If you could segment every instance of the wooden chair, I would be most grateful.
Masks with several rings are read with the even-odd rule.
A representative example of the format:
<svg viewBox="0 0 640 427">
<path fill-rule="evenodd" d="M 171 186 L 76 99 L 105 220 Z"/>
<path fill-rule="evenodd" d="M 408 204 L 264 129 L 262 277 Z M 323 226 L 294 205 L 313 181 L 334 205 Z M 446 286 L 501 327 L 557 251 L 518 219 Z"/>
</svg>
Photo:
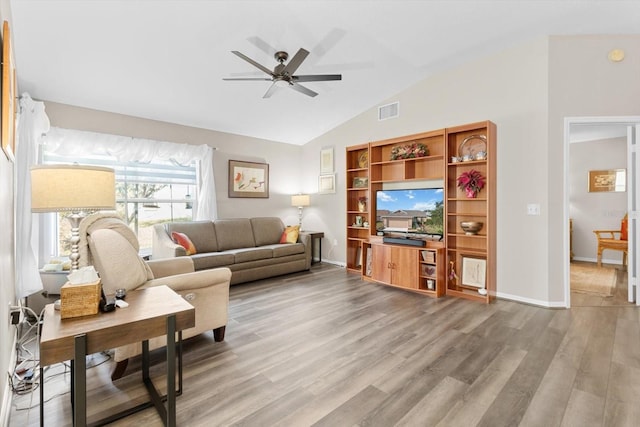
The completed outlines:
<svg viewBox="0 0 640 427">
<path fill-rule="evenodd" d="M 622 260 L 622 264 L 625 269 L 627 264 L 628 244 L 627 229 L 628 217 L 626 214 L 622 221 L 620 230 L 594 230 L 593 232 L 596 234 L 598 242 L 597 253 L 597 264 L 600 268 L 602 257 L 602 252 L 607 249 L 610 250 L 623 251 Z"/>
</svg>

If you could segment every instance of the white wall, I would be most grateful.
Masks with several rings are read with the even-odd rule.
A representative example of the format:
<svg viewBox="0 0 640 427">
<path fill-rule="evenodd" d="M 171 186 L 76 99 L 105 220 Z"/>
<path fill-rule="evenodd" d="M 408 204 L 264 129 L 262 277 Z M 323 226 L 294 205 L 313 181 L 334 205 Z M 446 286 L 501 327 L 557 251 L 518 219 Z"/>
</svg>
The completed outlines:
<svg viewBox="0 0 640 427">
<path fill-rule="evenodd" d="M 497 288 L 499 296 L 542 305 L 564 307 L 563 203 L 565 198 L 563 138 L 565 116 L 620 116 L 637 115 L 640 90 L 640 35 L 622 35 L 618 36 L 556 36 L 532 41 L 431 77 L 380 104 L 400 100 L 401 118 L 377 123 L 376 106 L 304 146 L 303 160 L 314 165 L 322 146 L 336 146 L 339 192 L 333 196 L 320 196 L 317 224 L 309 227 L 324 229 L 330 239 L 336 238 L 338 246 L 325 245 L 323 257 L 344 261 L 345 219 L 343 214 L 345 205 L 344 160 L 344 147 L 351 145 L 486 119 L 496 122 L 498 131 Z M 615 65 L 607 60 L 607 53 L 614 48 L 625 49 L 628 57 Z M 527 203 L 541 204 L 541 216 L 526 216 Z M 318 177 L 306 176 L 308 182 Z"/>
<path fill-rule="evenodd" d="M 400 101 L 401 118 L 377 122 L 377 106 L 304 146 L 303 161 L 311 165 L 317 164 L 321 146 L 335 146 L 338 175 L 338 192 L 334 195 L 318 196 L 319 216 L 307 220 L 308 227 L 324 230 L 331 244 L 333 238 L 337 239 L 338 247 L 325 244 L 323 258 L 345 261 L 345 200 L 344 147 L 356 144 L 484 120 L 491 120 L 497 124 L 498 157 L 497 244 L 497 288 L 499 295 L 545 305 L 548 298 L 547 273 L 547 230 L 548 214 L 545 201 L 548 184 L 547 171 L 548 64 L 548 43 L 546 38 L 531 41 L 522 45 L 450 70 L 428 79 L 381 103 Z M 543 206 L 541 217 L 526 216 L 526 203 L 539 203 Z M 317 178 L 318 168 L 314 167 L 304 179 L 307 184 Z"/>
<path fill-rule="evenodd" d="M 11 397 L 6 372 L 12 371 L 12 362 L 15 328 L 9 324 L 8 303 L 15 304 L 15 260 L 14 255 L 15 239 L 14 166 L 0 149 L 0 204 L 2 211 L 0 218 L 0 228 L 3 232 L 3 236 L 0 240 L 0 350 L 0 399 L 1 409 L 0 414 L 0 424 L 5 423 L 9 408 L 7 403 Z M 0 0 L 0 22 L 7 20 L 11 25 L 11 16 L 9 0 Z"/>
<path fill-rule="evenodd" d="M 301 168 L 300 155 L 302 150 L 299 146 L 184 126 L 76 107 L 45 101 L 46 111 L 52 126 L 158 140 L 199 145 L 207 144 L 218 149 L 214 152 L 214 169 L 219 218 L 237 217 L 274 216 L 282 218 L 287 224 L 297 224 L 297 208 L 290 207 L 290 195 L 305 190 L 300 182 Z M 265 163 L 269 164 L 270 178 L 269 199 L 228 198 L 228 163 L 229 159 Z"/>
<path fill-rule="evenodd" d="M 562 209 L 566 195 L 562 185 L 564 174 L 564 117 L 601 116 L 637 116 L 640 109 L 638 101 L 640 95 L 640 35 L 608 35 L 606 36 L 556 36 L 550 38 L 549 59 L 549 108 L 548 161 L 546 167 L 549 174 L 548 197 L 547 201 L 551 215 L 547 226 L 549 234 L 547 261 L 549 265 L 549 272 L 545 282 L 549 288 L 549 300 L 554 301 L 562 301 L 564 297 L 563 280 L 564 271 L 563 242 L 563 230 L 565 226 Z M 610 62 L 607 57 L 608 52 L 615 48 L 622 49 L 627 53 L 624 61 L 617 63 Z"/>
<path fill-rule="evenodd" d="M 597 240 L 593 230 L 620 230 L 621 220 L 627 211 L 627 192 L 588 192 L 588 171 L 597 170 L 626 169 L 627 147 L 626 137 L 613 139 L 574 143 L 570 145 L 569 158 L 569 215 L 573 222 L 573 245 L 574 259 L 584 261 L 595 261 L 597 254 Z M 603 256 L 603 262 L 622 264 L 622 253 L 618 251 L 604 251 Z"/>
</svg>

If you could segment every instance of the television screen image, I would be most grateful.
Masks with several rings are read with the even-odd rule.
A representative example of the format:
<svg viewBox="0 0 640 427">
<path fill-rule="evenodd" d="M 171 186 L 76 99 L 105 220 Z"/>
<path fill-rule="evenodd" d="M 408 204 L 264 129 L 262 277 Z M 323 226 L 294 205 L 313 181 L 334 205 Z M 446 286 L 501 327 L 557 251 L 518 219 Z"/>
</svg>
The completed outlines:
<svg viewBox="0 0 640 427">
<path fill-rule="evenodd" d="M 376 195 L 377 208 L 376 213 L 376 230 L 384 232 L 397 232 L 438 235 L 442 236 L 444 228 L 444 194 L 442 188 L 427 188 L 423 189 L 405 189 L 377 190 Z"/>
</svg>

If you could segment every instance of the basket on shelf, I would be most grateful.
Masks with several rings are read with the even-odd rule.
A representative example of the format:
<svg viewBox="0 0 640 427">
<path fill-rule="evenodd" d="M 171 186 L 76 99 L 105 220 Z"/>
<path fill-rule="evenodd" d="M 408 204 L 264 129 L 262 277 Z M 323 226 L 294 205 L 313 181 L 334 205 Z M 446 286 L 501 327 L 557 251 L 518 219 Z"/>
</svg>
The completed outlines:
<svg viewBox="0 0 640 427">
<path fill-rule="evenodd" d="M 486 149 L 487 145 L 487 140 L 485 135 L 476 134 L 465 138 L 462 142 L 459 147 L 459 155 L 462 161 L 483 160 L 487 159 L 487 153 Z"/>
</svg>

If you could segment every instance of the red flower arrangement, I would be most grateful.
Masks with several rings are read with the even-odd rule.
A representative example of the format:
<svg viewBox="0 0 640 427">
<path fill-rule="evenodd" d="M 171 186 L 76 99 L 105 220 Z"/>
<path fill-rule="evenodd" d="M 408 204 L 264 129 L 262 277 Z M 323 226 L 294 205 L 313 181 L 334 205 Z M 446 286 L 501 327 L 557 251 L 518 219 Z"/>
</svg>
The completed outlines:
<svg viewBox="0 0 640 427">
<path fill-rule="evenodd" d="M 461 190 L 465 191 L 468 198 L 475 198 L 478 192 L 484 188 L 485 184 L 485 179 L 480 172 L 472 169 L 467 172 L 461 173 L 457 180 L 457 185 Z"/>
</svg>

